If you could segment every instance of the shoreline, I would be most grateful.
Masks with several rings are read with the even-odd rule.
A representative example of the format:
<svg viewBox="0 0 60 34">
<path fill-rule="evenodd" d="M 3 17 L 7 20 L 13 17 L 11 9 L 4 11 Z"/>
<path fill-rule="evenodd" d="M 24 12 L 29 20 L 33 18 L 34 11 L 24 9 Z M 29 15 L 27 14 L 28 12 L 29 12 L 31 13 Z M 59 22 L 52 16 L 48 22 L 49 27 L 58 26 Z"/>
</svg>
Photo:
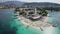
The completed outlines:
<svg viewBox="0 0 60 34">
<path fill-rule="evenodd" d="M 42 29 L 43 30 L 45 28 L 49 27 L 53 27 L 52 24 L 46 22 L 42 22 L 39 20 L 40 21 L 36 21 L 34 22 L 33 20 L 33 22 L 28 19 L 27 19 L 22 16 L 17 16 L 18 20 L 20 21 L 25 25 L 30 26 L 36 29 Z M 47 19 L 49 17 L 45 18 Z M 37 24 L 37 22 L 38 22 L 38 23 Z M 45 20 L 45 21 L 46 21 L 46 20 Z"/>
</svg>

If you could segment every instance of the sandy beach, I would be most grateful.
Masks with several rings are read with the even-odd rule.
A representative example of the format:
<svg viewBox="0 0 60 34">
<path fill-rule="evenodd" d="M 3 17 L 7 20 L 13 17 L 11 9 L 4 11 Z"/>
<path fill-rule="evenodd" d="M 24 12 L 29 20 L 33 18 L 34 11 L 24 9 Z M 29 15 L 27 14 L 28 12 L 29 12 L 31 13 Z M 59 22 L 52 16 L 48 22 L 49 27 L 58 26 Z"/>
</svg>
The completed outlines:
<svg viewBox="0 0 60 34">
<path fill-rule="evenodd" d="M 37 21 L 32 21 L 23 17 L 24 16 L 17 16 L 18 20 L 19 20 L 25 25 L 30 26 L 37 29 L 43 29 L 47 27 L 52 27 L 52 24 L 48 23 L 47 22 L 48 17 L 46 17 L 46 18 L 43 22 L 39 20 Z M 45 18 L 44 16 L 43 18 Z M 42 18 L 42 20 L 43 20 L 43 19 Z"/>
</svg>

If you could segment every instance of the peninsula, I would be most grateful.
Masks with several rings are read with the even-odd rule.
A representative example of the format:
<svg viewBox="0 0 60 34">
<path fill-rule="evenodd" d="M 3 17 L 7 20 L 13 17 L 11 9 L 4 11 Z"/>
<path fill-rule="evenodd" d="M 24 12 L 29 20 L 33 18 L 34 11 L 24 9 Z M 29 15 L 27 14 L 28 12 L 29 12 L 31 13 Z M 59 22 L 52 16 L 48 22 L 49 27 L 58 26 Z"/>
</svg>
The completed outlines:
<svg viewBox="0 0 60 34">
<path fill-rule="evenodd" d="M 53 27 L 53 24 L 51 24 L 47 22 L 48 17 L 47 13 L 48 15 L 48 12 L 44 10 L 34 7 L 33 8 L 31 7 L 18 7 L 20 8 L 16 8 L 15 11 L 15 12 L 18 16 L 17 15 L 18 20 L 22 22 L 24 25 L 31 26 L 37 29 L 41 29 L 43 31 L 44 28 L 49 27 Z"/>
</svg>

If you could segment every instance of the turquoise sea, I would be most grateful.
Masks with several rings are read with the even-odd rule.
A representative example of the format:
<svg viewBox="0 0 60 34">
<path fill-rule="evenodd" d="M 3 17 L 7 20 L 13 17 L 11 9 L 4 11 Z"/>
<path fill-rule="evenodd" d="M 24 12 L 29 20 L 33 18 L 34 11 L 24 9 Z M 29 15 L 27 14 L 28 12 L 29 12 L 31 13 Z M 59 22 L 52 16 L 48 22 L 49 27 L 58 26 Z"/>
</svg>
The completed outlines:
<svg viewBox="0 0 60 34">
<path fill-rule="evenodd" d="M 60 12 L 49 12 L 50 17 L 48 18 L 48 22 L 51 22 L 53 24 L 57 24 L 57 27 L 51 28 L 45 28 L 44 31 L 42 31 L 39 29 L 35 29 L 32 27 L 27 27 L 27 26 L 22 24 L 21 21 L 19 21 L 16 17 L 14 13 L 14 10 L 10 9 L 0 9 L 0 34 L 60 34 L 60 26 L 59 28 L 60 24 Z"/>
</svg>

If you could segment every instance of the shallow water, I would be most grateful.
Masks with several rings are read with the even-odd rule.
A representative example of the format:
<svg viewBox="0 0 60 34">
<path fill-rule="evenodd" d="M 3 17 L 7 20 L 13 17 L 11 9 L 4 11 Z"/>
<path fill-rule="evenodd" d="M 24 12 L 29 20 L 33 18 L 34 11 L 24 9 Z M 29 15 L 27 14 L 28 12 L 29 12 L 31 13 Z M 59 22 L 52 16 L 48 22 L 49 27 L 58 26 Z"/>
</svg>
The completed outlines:
<svg viewBox="0 0 60 34">
<path fill-rule="evenodd" d="M 60 12 L 54 11 L 56 12 L 49 12 L 50 17 L 48 17 L 48 22 L 50 22 L 54 24 L 58 27 L 60 27 Z"/>
<path fill-rule="evenodd" d="M 14 16 L 15 14 L 14 14 L 14 11 L 12 9 L 0 9 L 0 34 L 4 34 L 5 33 L 5 34 L 60 34 L 60 28 L 59 27 L 55 27 L 55 28 L 45 28 L 44 31 L 42 31 L 40 29 L 35 29 L 33 27 L 31 27 L 30 26 L 28 27 L 26 25 L 23 25 L 21 22 L 21 21 L 18 21 L 18 19 L 16 18 L 16 16 Z M 48 18 L 48 21 L 53 23 L 53 24 L 56 24 L 54 20 L 56 19 L 56 22 L 59 23 L 59 18 L 60 18 L 60 16 L 59 15 L 60 13 L 59 12 L 55 12 L 55 13 L 53 11 L 54 15 L 52 15 L 52 13 L 49 13 L 50 16 L 53 16 Z M 59 13 L 59 14 L 58 13 Z M 55 16 L 54 16 L 55 15 Z M 56 15 L 57 15 L 57 16 Z M 56 17 L 55 16 L 56 16 Z"/>
</svg>

